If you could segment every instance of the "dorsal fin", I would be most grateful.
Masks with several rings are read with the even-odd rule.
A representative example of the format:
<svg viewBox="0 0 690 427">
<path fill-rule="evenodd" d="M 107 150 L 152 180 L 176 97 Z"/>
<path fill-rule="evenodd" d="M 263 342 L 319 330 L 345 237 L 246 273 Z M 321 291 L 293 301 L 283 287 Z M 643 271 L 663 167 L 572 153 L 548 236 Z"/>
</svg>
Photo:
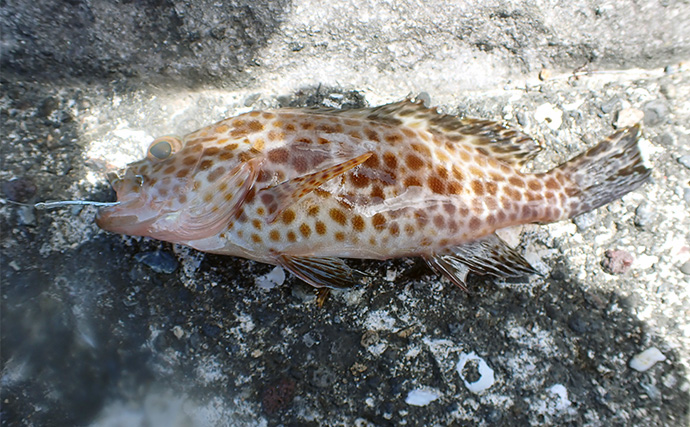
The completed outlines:
<svg viewBox="0 0 690 427">
<path fill-rule="evenodd" d="M 439 113 L 436 108 L 427 108 L 421 100 L 414 101 L 407 99 L 402 101 L 375 107 L 345 110 L 319 107 L 304 109 L 312 113 L 343 116 L 358 119 L 364 119 L 395 126 L 406 126 L 416 129 L 424 129 L 453 143 L 467 144 L 485 151 L 488 155 L 511 165 L 520 166 L 535 157 L 541 149 L 540 145 L 528 136 L 499 122 L 494 121 L 454 116 Z"/>
</svg>

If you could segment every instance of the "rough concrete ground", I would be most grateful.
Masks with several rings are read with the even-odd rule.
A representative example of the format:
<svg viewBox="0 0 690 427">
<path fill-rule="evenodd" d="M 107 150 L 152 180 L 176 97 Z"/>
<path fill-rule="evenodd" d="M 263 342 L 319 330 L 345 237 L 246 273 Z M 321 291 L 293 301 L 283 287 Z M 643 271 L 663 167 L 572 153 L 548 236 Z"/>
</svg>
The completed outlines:
<svg viewBox="0 0 690 427">
<path fill-rule="evenodd" d="M 475 278 L 469 295 L 438 278 L 417 260 L 351 263 L 373 276 L 359 288 L 334 294 L 320 309 L 311 290 L 289 275 L 285 280 L 271 267 L 240 259 L 208 255 L 156 241 L 113 235 L 96 229 L 91 208 L 41 211 L 9 204 L 0 205 L 2 301 L 2 421 L 4 425 L 94 424 L 99 425 L 558 425 L 687 425 L 689 420 L 690 306 L 688 265 L 690 249 L 690 72 L 679 63 L 688 54 L 688 3 L 575 2 L 558 10 L 539 2 L 417 7 L 412 3 L 359 2 L 327 6 L 305 3 L 233 4 L 219 11 L 214 4 L 65 2 L 51 10 L 52 20 L 39 19 L 49 6 L 41 2 L 5 4 L 3 12 L 0 172 L 3 200 L 113 199 L 98 164 L 121 164 L 139 158 L 153 136 L 186 131 L 250 109 L 294 105 L 362 106 L 380 104 L 424 91 L 445 112 L 505 120 L 543 141 L 545 149 L 532 167 L 543 170 L 596 143 L 630 115 L 644 114 L 644 148 L 654 169 L 651 182 L 620 200 L 570 222 L 528 227 L 508 235 L 544 275 L 509 283 Z M 629 368 L 631 358 L 653 346 L 667 358 L 643 373 Z M 634 258 L 628 271 L 610 275 L 602 266 L 609 250 L 623 251 Z M 590 73 L 575 78 L 568 69 L 587 63 Z M 543 64 L 553 72 L 544 82 L 536 77 Z M 78 34 L 102 34 L 94 43 Z"/>
</svg>

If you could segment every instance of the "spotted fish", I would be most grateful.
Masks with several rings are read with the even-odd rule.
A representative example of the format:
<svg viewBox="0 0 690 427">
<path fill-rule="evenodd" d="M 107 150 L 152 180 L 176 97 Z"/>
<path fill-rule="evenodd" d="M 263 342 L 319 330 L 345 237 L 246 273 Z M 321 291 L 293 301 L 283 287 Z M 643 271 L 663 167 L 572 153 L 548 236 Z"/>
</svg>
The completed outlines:
<svg viewBox="0 0 690 427">
<path fill-rule="evenodd" d="M 342 258 L 379 259 L 420 256 L 436 271 L 463 288 L 468 273 L 508 277 L 520 276 L 535 272 L 526 260 L 493 233 L 500 228 L 529 223 L 548 223 L 573 217 L 606 204 L 639 187 L 650 175 L 638 149 L 639 126 L 620 130 L 586 152 L 545 173 L 524 173 L 520 168 L 539 151 L 539 144 L 523 134 L 496 122 L 445 115 L 410 100 L 371 108 L 340 110 L 317 108 L 291 108 L 251 112 L 218 122 L 181 138 L 166 136 L 152 141 L 146 158 L 109 177 L 120 203 L 100 210 L 97 222 L 102 229 L 184 244 L 204 252 L 231 255 L 282 266 L 314 287 L 343 288 L 358 283 L 361 274 L 347 265 Z"/>
</svg>

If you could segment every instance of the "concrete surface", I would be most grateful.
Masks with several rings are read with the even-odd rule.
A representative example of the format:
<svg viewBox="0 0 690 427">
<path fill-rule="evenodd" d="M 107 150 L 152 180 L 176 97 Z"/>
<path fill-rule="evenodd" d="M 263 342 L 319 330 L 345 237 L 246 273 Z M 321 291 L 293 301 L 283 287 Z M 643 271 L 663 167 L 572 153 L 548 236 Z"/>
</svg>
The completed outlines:
<svg viewBox="0 0 690 427">
<path fill-rule="evenodd" d="M 0 10 L 0 109 L 1 345 L 0 414 L 3 425 L 471 425 L 687 425 L 690 420 L 690 96 L 690 3 L 654 1 L 494 2 L 381 1 L 317 2 L 37 1 L 4 1 Z M 101 171 L 104 163 L 123 165 L 140 157 L 153 136 L 190 131 L 216 120 L 252 109 L 292 105 L 325 105 L 344 108 L 388 102 L 423 92 L 445 112 L 505 120 L 543 141 L 545 148 L 532 167 L 545 170 L 593 144 L 632 117 L 644 120 L 643 148 L 654 168 L 651 182 L 621 200 L 571 221 L 545 226 L 529 226 L 506 235 L 545 276 L 509 282 L 473 278 L 469 295 L 436 277 L 418 259 L 351 263 L 373 276 L 359 288 L 333 294 L 321 309 L 311 291 L 293 277 L 247 260 L 209 255 L 155 241 L 108 234 L 95 227 L 93 208 L 38 211 L 8 203 L 60 199 L 113 200 Z M 628 365 L 639 354 L 665 357 L 642 373 Z"/>
</svg>

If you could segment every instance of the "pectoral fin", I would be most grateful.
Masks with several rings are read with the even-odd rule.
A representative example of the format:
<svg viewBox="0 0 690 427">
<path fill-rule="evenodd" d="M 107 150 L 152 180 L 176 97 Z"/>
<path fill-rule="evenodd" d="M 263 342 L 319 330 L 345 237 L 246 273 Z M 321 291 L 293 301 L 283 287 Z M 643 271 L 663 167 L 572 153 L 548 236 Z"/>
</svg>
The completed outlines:
<svg viewBox="0 0 690 427">
<path fill-rule="evenodd" d="M 335 257 L 296 257 L 285 255 L 278 257 L 280 265 L 307 283 L 317 288 L 325 288 L 340 289 L 349 288 L 357 285 L 364 276 L 364 274 L 349 267 L 342 259 Z"/>
<path fill-rule="evenodd" d="M 425 257 L 425 260 L 434 271 L 445 276 L 455 284 L 466 290 L 465 281 L 468 271 L 479 275 L 490 275 L 498 277 L 521 277 L 525 275 L 539 273 L 520 254 L 511 248 L 494 233 L 473 242 L 451 248 L 444 252 Z"/>
<path fill-rule="evenodd" d="M 259 199 L 265 204 L 269 223 L 274 222 L 282 212 L 301 198 L 313 191 L 330 180 L 365 162 L 374 153 L 368 152 L 354 158 L 314 173 L 294 178 L 274 186 L 259 191 L 258 195 Z"/>
</svg>

